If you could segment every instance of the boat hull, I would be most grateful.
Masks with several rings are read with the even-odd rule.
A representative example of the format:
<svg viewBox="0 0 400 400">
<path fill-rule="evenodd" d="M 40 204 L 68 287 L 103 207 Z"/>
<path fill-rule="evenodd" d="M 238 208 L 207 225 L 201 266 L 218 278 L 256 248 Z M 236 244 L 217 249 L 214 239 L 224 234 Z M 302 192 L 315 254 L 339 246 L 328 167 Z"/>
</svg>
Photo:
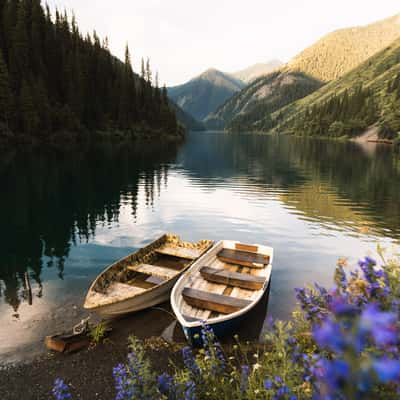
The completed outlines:
<svg viewBox="0 0 400 400">
<path fill-rule="evenodd" d="M 101 316 L 107 318 L 114 318 L 129 314 L 131 314 L 168 301 L 172 289 L 178 278 L 178 276 L 175 280 L 167 282 L 166 284 L 156 289 L 150 293 L 144 293 L 143 295 L 112 304 L 103 306 L 96 309 L 92 310 Z"/>
<path fill-rule="evenodd" d="M 211 328 L 214 334 L 218 339 L 222 339 L 228 336 L 232 337 L 236 334 L 239 327 L 251 319 L 253 312 L 256 308 L 263 316 L 263 312 L 267 310 L 268 306 L 268 301 L 270 286 L 269 284 L 268 287 L 264 294 L 258 303 L 254 304 L 254 307 L 245 314 L 225 321 L 211 323 L 207 323 L 207 326 Z M 182 325 L 183 330 L 186 338 L 191 345 L 195 347 L 201 347 L 202 345 L 201 334 L 202 326 L 190 327 Z M 257 306 L 261 306 L 265 309 L 263 311 Z"/>
<path fill-rule="evenodd" d="M 268 296 L 270 289 L 273 255 L 273 247 L 258 245 L 246 245 L 236 241 L 223 240 L 215 244 L 211 250 L 198 259 L 178 281 L 171 292 L 171 305 L 188 341 L 195 346 L 201 345 L 201 331 L 204 324 L 212 328 L 216 336 L 220 339 L 228 335 L 233 336 L 240 331 L 241 326 L 248 319 L 255 316 L 255 311 L 259 315 L 266 311 L 268 304 Z M 259 280 L 252 281 L 245 276 L 246 272 L 239 272 L 239 268 L 254 268 L 252 276 L 263 277 L 264 284 L 258 289 Z M 234 274 L 219 274 L 218 279 L 212 276 L 215 270 L 223 270 Z M 230 302 L 228 295 L 223 295 L 229 286 L 234 287 L 229 292 L 234 300 Z M 249 282 L 256 283 L 254 290 L 248 287 Z M 203 273 L 205 268 L 209 270 L 206 277 Z M 218 256 L 223 251 L 225 260 Z M 235 256 L 234 251 L 238 251 L 237 258 L 228 258 Z M 261 261 L 268 260 L 268 264 L 259 262 L 261 256 Z M 243 253 L 255 253 L 257 257 Z M 232 266 L 236 269 L 237 274 L 231 270 Z M 248 288 L 243 288 L 244 283 Z M 251 262 L 251 266 L 246 266 Z"/>
<path fill-rule="evenodd" d="M 117 317 L 136 312 L 162 303 L 168 300 L 171 291 L 178 279 L 194 262 L 198 258 L 213 246 L 213 240 L 201 240 L 196 243 L 182 241 L 179 236 L 172 234 L 166 234 L 155 241 L 111 265 L 98 276 L 90 287 L 84 304 L 84 308 L 101 316 L 107 318 Z"/>
</svg>

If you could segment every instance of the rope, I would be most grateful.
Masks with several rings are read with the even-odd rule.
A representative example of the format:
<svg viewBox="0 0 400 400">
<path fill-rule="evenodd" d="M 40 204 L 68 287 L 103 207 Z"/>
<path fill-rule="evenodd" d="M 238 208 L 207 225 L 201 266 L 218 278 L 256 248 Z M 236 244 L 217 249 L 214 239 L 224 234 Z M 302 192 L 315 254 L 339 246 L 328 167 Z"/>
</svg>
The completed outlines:
<svg viewBox="0 0 400 400">
<path fill-rule="evenodd" d="M 176 315 L 160 307 L 151 307 L 150 309 L 158 311 L 161 311 L 166 313 L 171 316 L 174 320 L 177 320 Z"/>
</svg>

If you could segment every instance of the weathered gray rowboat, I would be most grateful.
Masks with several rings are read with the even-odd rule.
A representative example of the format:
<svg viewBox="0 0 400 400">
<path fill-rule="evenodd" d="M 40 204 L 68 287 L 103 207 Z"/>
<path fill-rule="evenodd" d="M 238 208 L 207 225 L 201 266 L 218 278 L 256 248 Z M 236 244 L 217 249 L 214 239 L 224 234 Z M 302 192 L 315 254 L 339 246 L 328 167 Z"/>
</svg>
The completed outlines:
<svg viewBox="0 0 400 400">
<path fill-rule="evenodd" d="M 176 283 L 171 294 L 171 304 L 174 312 L 183 328 L 186 337 L 193 344 L 199 344 L 199 335 L 204 324 L 210 326 L 218 337 L 235 333 L 235 329 L 240 325 L 248 314 L 268 293 L 272 268 L 273 248 L 259 245 L 244 245 L 239 242 L 223 240 L 219 242 L 209 251 L 197 260 L 187 272 Z"/>
<path fill-rule="evenodd" d="M 95 279 L 89 290 L 84 304 L 84 308 L 106 317 L 115 317 L 141 310 L 161 303 L 168 300 L 171 290 L 178 279 L 199 257 L 212 247 L 213 241 L 203 240 L 196 243 L 184 242 L 178 236 L 171 234 L 166 234 L 149 245 L 111 265 Z"/>
</svg>

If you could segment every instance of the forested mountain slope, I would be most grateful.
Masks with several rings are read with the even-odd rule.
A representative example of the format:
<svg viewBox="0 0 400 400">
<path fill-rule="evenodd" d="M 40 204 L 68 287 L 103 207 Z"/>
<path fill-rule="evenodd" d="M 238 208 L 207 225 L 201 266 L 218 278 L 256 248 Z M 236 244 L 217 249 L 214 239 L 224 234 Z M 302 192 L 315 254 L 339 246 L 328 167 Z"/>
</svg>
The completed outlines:
<svg viewBox="0 0 400 400">
<path fill-rule="evenodd" d="M 259 121 L 259 128 L 266 129 L 272 125 L 278 124 L 277 130 L 290 131 L 301 135 L 348 136 L 355 136 L 365 131 L 368 127 L 375 126 L 382 138 L 396 138 L 400 133 L 400 39 L 398 39 L 389 46 L 341 78 L 326 85 L 311 95 L 284 108 L 272 115 L 272 122 L 270 118 Z"/>
<path fill-rule="evenodd" d="M 253 122 L 263 118 L 267 114 L 271 113 L 292 102 L 309 94 L 321 87 L 322 83 L 303 74 L 298 72 L 285 72 L 277 71 L 265 77 L 258 79 L 234 96 L 214 113 L 208 116 L 205 122 L 209 128 L 217 129 L 221 129 L 225 128 L 233 130 L 241 130 L 252 129 Z"/>
<path fill-rule="evenodd" d="M 182 129 L 178 126 L 174 112 L 170 107 L 166 92 L 152 86 L 152 73 L 148 64 L 140 78 L 133 73 L 129 51 L 126 49 L 125 63 L 121 62 L 111 55 L 108 49 L 107 40 L 101 41 L 96 33 L 83 37 L 79 31 L 74 18 L 70 22 L 67 15 L 57 12 L 53 20 L 48 7 L 44 11 L 39 0 L 0 0 L 0 136 L 18 140 L 56 140 L 61 132 L 64 138 L 82 138 L 86 132 L 118 132 L 123 135 L 134 134 L 142 130 L 157 136 L 182 134 Z"/>
<path fill-rule="evenodd" d="M 263 129 L 270 124 L 264 123 L 270 119 L 270 113 L 294 101 L 302 98 L 316 90 L 323 84 L 338 77 L 342 76 L 396 39 L 400 36 L 400 15 L 366 26 L 339 30 L 327 35 L 312 46 L 302 52 L 287 64 L 279 69 L 279 73 L 274 73 L 253 82 L 241 92 L 229 100 L 214 113 L 207 118 L 206 123 L 209 127 L 232 129 Z M 292 78 L 295 72 L 303 74 L 301 81 Z M 272 81 L 277 78 L 276 84 Z M 289 87 L 294 84 L 293 90 Z M 272 86 L 276 90 L 270 90 Z M 278 92 L 282 87 L 282 93 Z"/>
<path fill-rule="evenodd" d="M 243 82 L 229 75 L 214 69 L 209 69 L 197 77 L 182 85 L 168 88 L 168 94 L 171 99 L 185 111 L 192 115 L 195 119 L 202 120 L 209 114 L 214 111 L 222 104 L 234 94 L 242 89 L 245 85 Z"/>
<path fill-rule="evenodd" d="M 197 120 L 184 110 L 173 102 L 170 98 L 170 104 L 172 108 L 175 112 L 177 120 L 189 131 L 203 131 L 206 129 L 204 124 L 203 123 L 203 122 Z"/>
<path fill-rule="evenodd" d="M 292 71 L 300 71 L 316 79 L 326 82 L 336 79 L 342 76 L 388 45 L 400 36 L 400 14 L 365 26 L 343 29 L 335 31 L 325 36 L 312 46 L 306 49 L 294 58 L 287 64 L 286 69 Z"/>
</svg>

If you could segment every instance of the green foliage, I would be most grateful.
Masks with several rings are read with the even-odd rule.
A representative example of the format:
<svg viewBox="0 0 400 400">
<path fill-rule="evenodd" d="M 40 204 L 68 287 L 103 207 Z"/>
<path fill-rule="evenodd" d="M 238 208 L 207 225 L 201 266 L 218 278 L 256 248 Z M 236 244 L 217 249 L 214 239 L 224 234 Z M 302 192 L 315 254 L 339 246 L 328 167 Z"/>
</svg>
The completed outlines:
<svg viewBox="0 0 400 400">
<path fill-rule="evenodd" d="M 91 329 L 89 335 L 91 339 L 92 343 L 96 345 L 101 343 L 104 339 L 106 336 L 108 328 L 108 326 L 106 322 L 100 322 L 100 323 L 95 326 L 95 327 Z"/>
<path fill-rule="evenodd" d="M 330 99 L 312 107 L 311 109 L 307 109 L 303 119 L 299 118 L 297 119 L 293 128 L 297 132 L 307 132 L 308 135 L 326 135 L 336 137 L 348 136 L 350 137 L 355 136 L 361 133 L 378 119 L 377 110 L 374 97 L 369 89 L 365 89 L 361 86 L 357 86 L 350 94 L 347 90 L 338 95 L 333 95 Z"/>
<path fill-rule="evenodd" d="M 82 138 L 87 132 L 118 130 L 129 134 L 137 127 L 144 126 L 162 134 L 175 135 L 181 130 L 177 122 L 174 111 L 170 106 L 168 100 L 161 96 L 161 88 L 152 86 L 150 61 L 147 62 L 145 78 L 139 78 L 132 69 L 130 52 L 127 45 L 124 64 L 110 54 L 107 39 L 101 42 L 97 34 L 83 36 L 79 31 L 74 17 L 70 20 L 66 13 L 62 14 L 57 11 L 53 20 L 49 8 L 43 9 L 40 0 L 1 0 L 0 7 L 0 135 L 4 130 L 2 126 L 13 132 L 15 139 L 49 139 L 57 133 L 66 133 L 72 137 Z"/>
<path fill-rule="evenodd" d="M 295 133 L 301 135 L 316 135 L 337 137 L 358 135 L 369 127 L 374 126 L 378 127 L 379 136 L 384 139 L 394 139 L 400 130 L 400 40 L 396 40 L 393 44 L 341 78 L 326 85 L 311 95 L 284 108 L 272 115 L 272 119 L 278 125 L 276 129 Z"/>
</svg>

